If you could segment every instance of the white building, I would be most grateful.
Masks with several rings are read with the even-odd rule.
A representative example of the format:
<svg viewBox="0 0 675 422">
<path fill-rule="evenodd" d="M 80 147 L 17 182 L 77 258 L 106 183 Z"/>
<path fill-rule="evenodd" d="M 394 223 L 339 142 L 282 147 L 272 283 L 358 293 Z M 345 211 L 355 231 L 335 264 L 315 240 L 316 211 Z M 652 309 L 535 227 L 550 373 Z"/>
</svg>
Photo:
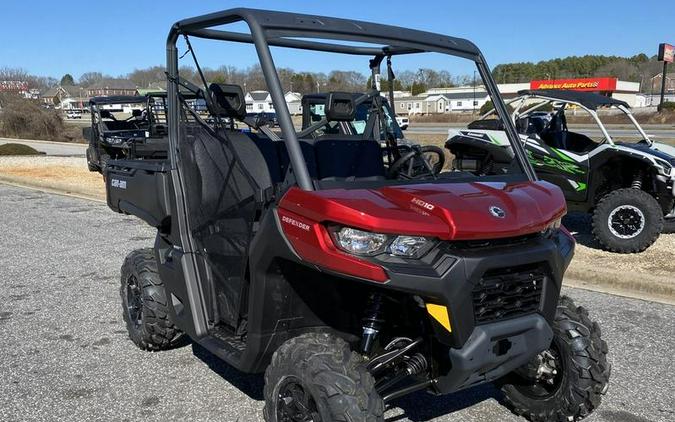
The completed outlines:
<svg viewBox="0 0 675 422">
<path fill-rule="evenodd" d="M 411 96 L 396 98 L 396 113 L 400 115 L 403 114 L 433 114 L 455 112 L 472 112 L 481 108 L 489 98 L 486 91 L 480 86 L 474 87 L 471 86 L 467 87 L 439 88 L 430 90 L 417 96 Z"/>
<path fill-rule="evenodd" d="M 253 91 L 246 93 L 245 97 L 246 107 L 246 111 L 250 113 L 255 113 L 268 112 L 272 113 L 276 111 L 275 110 L 272 102 L 271 95 L 266 91 Z"/>
<path fill-rule="evenodd" d="M 302 113 L 302 95 L 301 93 L 289 91 L 285 95 L 285 101 L 291 115 L 297 115 Z"/>
</svg>

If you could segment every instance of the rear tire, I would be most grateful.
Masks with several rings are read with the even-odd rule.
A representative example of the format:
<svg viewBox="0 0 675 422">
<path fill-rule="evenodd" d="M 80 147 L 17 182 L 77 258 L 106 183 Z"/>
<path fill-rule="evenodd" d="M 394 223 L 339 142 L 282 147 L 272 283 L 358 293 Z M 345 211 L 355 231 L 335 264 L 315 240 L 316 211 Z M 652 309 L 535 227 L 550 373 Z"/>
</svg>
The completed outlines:
<svg viewBox="0 0 675 422">
<path fill-rule="evenodd" d="M 670 234 L 675 233 L 675 218 L 669 218 L 664 220 L 664 226 L 662 232 L 664 234 Z"/>
<path fill-rule="evenodd" d="M 130 339 L 141 349 L 152 351 L 169 349 L 184 335 L 173 323 L 169 313 L 167 296 L 161 278 L 159 277 L 156 260 L 153 249 L 148 248 L 134 251 L 127 256 L 121 270 L 121 284 L 120 293 L 122 301 L 123 315 Z"/>
<path fill-rule="evenodd" d="M 311 420 L 315 422 L 370 422 L 383 421 L 384 404 L 375 390 L 374 379 L 366 369 L 361 356 L 351 351 L 347 343 L 341 339 L 328 334 L 310 333 L 293 338 L 284 343 L 274 354 L 271 363 L 266 371 L 264 393 L 265 400 L 264 417 L 267 422 L 274 422 Z"/>
<path fill-rule="evenodd" d="M 604 250 L 621 253 L 635 253 L 644 251 L 657 240 L 663 229 L 664 220 L 662 210 L 657 201 L 649 193 L 633 188 L 626 188 L 612 191 L 600 199 L 592 215 L 593 234 Z"/>
<path fill-rule="evenodd" d="M 550 349 L 537 356 L 533 362 L 509 375 L 502 382 L 502 390 L 504 394 L 504 404 L 516 414 L 535 422 L 560 421 L 576 421 L 584 418 L 600 405 L 602 396 L 607 392 L 610 373 L 610 366 L 607 360 L 608 346 L 602 338 L 598 324 L 590 320 L 587 311 L 581 307 L 577 307 L 570 298 L 564 296 L 560 298 L 553 324 L 554 339 Z M 547 377 L 532 369 L 538 369 L 542 361 L 536 359 L 546 353 L 556 356 L 555 363 L 556 373 Z M 531 377 L 537 373 L 536 381 Z"/>
</svg>

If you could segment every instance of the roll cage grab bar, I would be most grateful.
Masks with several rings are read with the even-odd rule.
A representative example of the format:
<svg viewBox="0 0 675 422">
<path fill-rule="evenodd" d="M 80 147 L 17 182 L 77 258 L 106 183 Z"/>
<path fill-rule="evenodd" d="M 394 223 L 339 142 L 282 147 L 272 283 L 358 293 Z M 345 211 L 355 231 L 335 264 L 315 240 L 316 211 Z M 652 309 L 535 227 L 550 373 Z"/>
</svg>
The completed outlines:
<svg viewBox="0 0 675 422">
<path fill-rule="evenodd" d="M 186 35 L 199 38 L 254 44 L 266 83 L 272 99 L 297 183 L 302 190 L 314 190 L 292 121 L 269 46 L 378 57 L 429 52 L 440 53 L 472 60 L 475 64 L 500 118 L 504 121 L 505 129 L 524 172 L 529 180 L 537 180 L 536 176 L 526 157 L 526 153 L 499 93 L 483 56 L 479 49 L 468 40 L 416 30 L 360 21 L 309 15 L 241 8 L 237 8 L 178 21 L 172 26 L 167 39 L 168 112 L 169 142 L 171 151 L 177 151 L 179 134 L 178 64 L 177 41 L 179 36 Z M 211 28 L 244 21 L 250 30 L 250 34 L 219 30 Z M 305 39 L 334 40 L 385 45 L 382 47 L 375 47 L 312 41 Z M 176 154 L 170 155 L 172 169 L 177 169 Z"/>
</svg>

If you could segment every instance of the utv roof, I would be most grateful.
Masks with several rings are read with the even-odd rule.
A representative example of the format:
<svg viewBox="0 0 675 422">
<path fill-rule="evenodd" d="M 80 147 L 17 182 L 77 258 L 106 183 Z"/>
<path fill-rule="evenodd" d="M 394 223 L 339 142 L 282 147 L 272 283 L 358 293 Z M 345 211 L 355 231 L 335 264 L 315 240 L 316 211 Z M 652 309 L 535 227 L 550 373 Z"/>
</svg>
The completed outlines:
<svg viewBox="0 0 675 422">
<path fill-rule="evenodd" d="M 101 105 L 124 104 L 143 103 L 147 100 L 145 96 L 103 96 L 101 97 L 94 97 L 90 99 L 90 104 Z"/>
<path fill-rule="evenodd" d="M 428 51 L 442 52 L 482 62 L 481 54 L 478 48 L 469 40 L 422 31 L 393 26 L 360 21 L 312 15 L 242 8 L 237 8 L 178 21 L 173 26 L 168 40 L 171 45 L 179 35 L 187 35 L 204 38 L 245 43 L 256 43 L 254 34 L 259 32 L 253 29 L 263 30 L 269 46 L 275 46 L 369 56 L 407 54 Z M 234 23 L 244 20 L 252 30 L 252 34 L 241 33 L 212 29 L 217 26 Z M 351 44 L 326 43 L 313 39 L 326 39 L 346 41 Z M 380 44 L 383 47 L 359 46 L 353 42 Z"/>
<path fill-rule="evenodd" d="M 626 102 L 602 95 L 594 93 L 568 90 L 522 90 L 517 93 L 521 96 L 532 96 L 567 102 L 576 102 L 592 110 L 596 110 L 598 107 L 607 106 L 622 106 L 627 108 L 631 108 Z"/>
</svg>

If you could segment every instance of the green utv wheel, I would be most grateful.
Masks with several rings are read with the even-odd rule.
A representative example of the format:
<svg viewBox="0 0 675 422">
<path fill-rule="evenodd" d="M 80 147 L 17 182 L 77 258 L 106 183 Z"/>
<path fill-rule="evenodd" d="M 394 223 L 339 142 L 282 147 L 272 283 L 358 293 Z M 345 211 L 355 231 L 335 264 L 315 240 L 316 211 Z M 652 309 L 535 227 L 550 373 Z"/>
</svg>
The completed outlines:
<svg viewBox="0 0 675 422">
<path fill-rule="evenodd" d="M 609 251 L 621 253 L 633 253 L 642 252 L 654 243 L 662 232 L 664 223 L 663 212 L 657 201 L 649 193 L 633 188 L 626 188 L 613 191 L 601 198 L 592 214 L 593 235 L 599 242 L 603 248 Z"/>
<path fill-rule="evenodd" d="M 156 259 L 153 250 L 149 248 L 133 251 L 127 256 L 121 270 L 121 285 L 120 292 L 123 310 L 123 318 L 126 324 L 130 339 L 141 349 L 152 351 L 169 349 L 184 335 L 173 323 L 169 314 L 167 298 L 163 284 L 158 273 Z"/>
<path fill-rule="evenodd" d="M 577 307 L 570 298 L 564 296 L 560 298 L 553 326 L 554 338 L 550 348 L 536 356 L 531 362 L 515 371 L 500 381 L 505 405 L 518 415 L 523 416 L 534 422 L 565 421 L 577 421 L 587 416 L 600 405 L 602 395 L 607 392 L 610 373 L 610 366 L 607 360 L 608 346 L 602 338 L 599 326 L 589 318 L 587 311 L 581 307 Z"/>
<path fill-rule="evenodd" d="M 376 422 L 383 421 L 384 404 L 375 390 L 374 379 L 367 370 L 361 356 L 351 350 L 345 341 L 329 334 L 311 333 L 292 338 L 281 345 L 274 354 L 271 363 L 266 371 L 264 393 L 265 400 L 264 417 L 266 422 L 292 422 L 301 421 L 324 422 Z"/>
</svg>

